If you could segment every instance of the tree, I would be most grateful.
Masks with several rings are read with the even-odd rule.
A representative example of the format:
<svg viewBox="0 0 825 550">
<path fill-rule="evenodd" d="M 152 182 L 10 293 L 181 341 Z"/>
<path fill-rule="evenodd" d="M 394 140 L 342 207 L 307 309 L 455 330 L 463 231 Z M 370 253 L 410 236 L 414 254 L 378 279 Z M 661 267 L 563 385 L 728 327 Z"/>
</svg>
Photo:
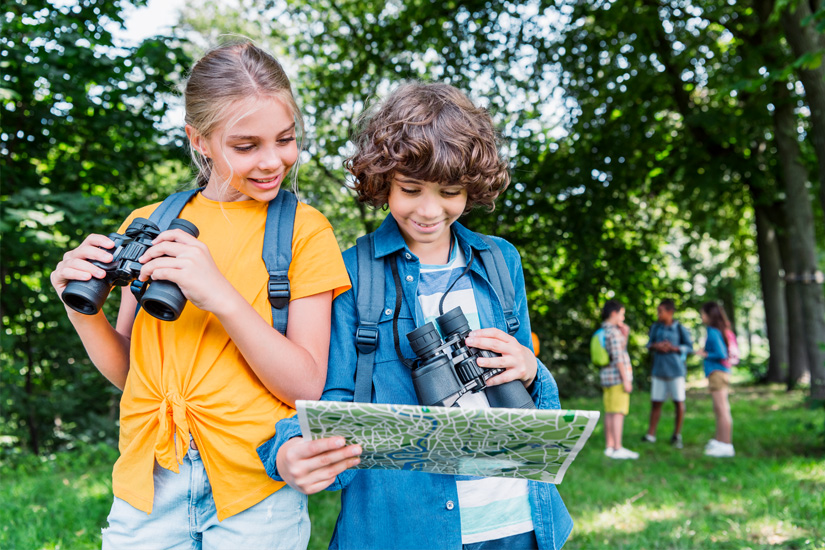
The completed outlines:
<svg viewBox="0 0 825 550">
<path fill-rule="evenodd" d="M 3 167 L 2 224 L 3 255 L 0 305 L 4 328 L 0 357 L 0 374 L 2 378 L 3 430 L 33 452 L 53 448 L 70 435 L 113 433 L 114 419 L 105 422 L 116 394 L 89 363 L 47 278 L 67 248 L 76 246 L 88 233 L 114 231 L 133 203 L 151 200 L 180 178 L 164 161 L 181 158 L 180 138 L 161 129 L 160 122 L 169 108 L 169 92 L 188 59 L 162 36 L 147 40 L 135 48 L 115 45 L 109 28 L 121 24 L 124 2 L 95 0 L 57 4 L 43 0 L 18 0 L 7 4 L 0 37 L 2 72 L 2 127 L 0 141 Z"/>
</svg>

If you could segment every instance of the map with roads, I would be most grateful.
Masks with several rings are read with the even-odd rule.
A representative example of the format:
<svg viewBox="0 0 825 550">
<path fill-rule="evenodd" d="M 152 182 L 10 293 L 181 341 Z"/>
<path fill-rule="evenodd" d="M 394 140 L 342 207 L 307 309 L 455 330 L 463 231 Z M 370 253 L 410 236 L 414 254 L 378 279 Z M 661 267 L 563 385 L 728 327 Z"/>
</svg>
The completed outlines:
<svg viewBox="0 0 825 550">
<path fill-rule="evenodd" d="M 312 439 L 343 435 L 348 444 L 360 444 L 363 451 L 358 469 L 395 469 L 445 474 L 493 477 L 515 477 L 558 484 L 592 432 L 600 413 L 596 411 L 568 410 L 450 408 L 426 406 L 376 404 L 324 401 L 297 401 L 296 405 L 303 436 Z"/>
</svg>

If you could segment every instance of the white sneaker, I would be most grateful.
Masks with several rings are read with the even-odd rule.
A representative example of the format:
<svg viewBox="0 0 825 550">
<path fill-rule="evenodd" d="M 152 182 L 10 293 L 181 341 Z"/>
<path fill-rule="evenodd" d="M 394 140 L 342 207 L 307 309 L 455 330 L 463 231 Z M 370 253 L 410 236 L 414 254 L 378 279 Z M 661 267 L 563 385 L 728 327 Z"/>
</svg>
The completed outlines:
<svg viewBox="0 0 825 550">
<path fill-rule="evenodd" d="M 703 453 L 707 456 L 722 458 L 725 457 L 735 457 L 735 452 L 733 444 L 728 444 L 716 441 L 715 445 L 707 447 Z"/>
<path fill-rule="evenodd" d="M 651 443 L 655 443 L 657 439 L 656 438 L 656 437 L 649 434 L 645 434 L 641 437 L 642 442 Z"/>
<path fill-rule="evenodd" d="M 611 448 L 606 448 L 604 452 L 604 455 L 608 457 L 613 458 L 613 457 L 615 450 Z"/>
<path fill-rule="evenodd" d="M 722 443 L 714 438 L 711 438 L 706 444 L 704 448 L 706 450 L 710 448 L 714 447 L 719 444 L 721 444 Z"/>
<path fill-rule="evenodd" d="M 611 458 L 616 459 L 627 459 L 634 460 L 639 458 L 639 454 L 623 447 L 618 448 L 620 449 L 615 449 L 611 457 Z"/>
</svg>

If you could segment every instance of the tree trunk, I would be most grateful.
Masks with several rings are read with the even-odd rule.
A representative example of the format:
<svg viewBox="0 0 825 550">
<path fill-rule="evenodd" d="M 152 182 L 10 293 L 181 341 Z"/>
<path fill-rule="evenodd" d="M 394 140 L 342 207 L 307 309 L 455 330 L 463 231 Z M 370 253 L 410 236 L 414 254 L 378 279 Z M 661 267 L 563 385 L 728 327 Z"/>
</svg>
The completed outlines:
<svg viewBox="0 0 825 550">
<path fill-rule="evenodd" d="M 805 89 L 806 100 L 811 112 L 811 133 L 819 168 L 819 199 L 825 214 L 825 64 L 820 62 L 816 67 L 797 69 L 797 73 Z M 782 10 L 781 21 L 785 36 L 795 56 L 799 58 L 805 55 L 814 56 L 819 55 L 823 47 L 821 43 L 822 37 L 816 30 L 817 21 L 813 16 L 810 4 L 806 1 L 790 2 L 790 7 Z"/>
<path fill-rule="evenodd" d="M 787 382 L 788 351 L 787 312 L 780 273 L 781 265 L 777 231 L 769 219 L 765 206 L 755 205 L 755 213 L 757 236 L 757 245 L 760 268 L 760 279 L 765 315 L 767 336 L 769 344 L 769 358 L 765 381 L 770 382 Z"/>
<path fill-rule="evenodd" d="M 807 172 L 800 162 L 800 152 L 797 140 L 797 122 L 785 83 L 777 83 L 773 85 L 775 102 L 774 117 L 775 137 L 786 194 L 785 208 L 789 239 L 791 270 L 786 266 L 786 280 L 789 287 L 796 286 L 801 303 L 803 328 L 805 336 L 805 349 L 811 374 L 811 397 L 818 400 L 825 400 L 825 351 L 820 347 L 825 341 L 825 299 L 821 285 L 810 280 L 818 269 L 812 207 L 807 187 Z"/>
<path fill-rule="evenodd" d="M 792 391 L 800 380 L 810 369 L 806 349 L 806 337 L 802 309 L 801 298 L 798 286 L 794 284 L 785 284 L 785 299 L 787 319 L 788 357 L 787 389 Z M 779 248 L 784 271 L 788 273 L 793 271 L 793 263 L 790 250 L 791 246 L 789 237 L 786 233 L 779 236 L 780 244 Z"/>
</svg>

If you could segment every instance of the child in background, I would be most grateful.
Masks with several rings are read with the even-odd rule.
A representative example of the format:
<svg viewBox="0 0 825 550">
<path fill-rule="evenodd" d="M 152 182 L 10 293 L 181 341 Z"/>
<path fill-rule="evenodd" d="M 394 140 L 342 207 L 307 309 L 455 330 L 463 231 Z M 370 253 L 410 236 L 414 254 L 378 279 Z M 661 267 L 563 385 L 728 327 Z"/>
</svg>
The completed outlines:
<svg viewBox="0 0 825 550">
<path fill-rule="evenodd" d="M 438 315 L 460 305 L 472 329 L 467 345 L 497 352 L 501 357 L 479 359 L 479 366 L 506 370 L 488 381 L 488 386 L 518 380 L 527 388 L 537 408 L 559 409 L 558 389 L 552 376 L 533 352 L 521 261 L 513 245 L 496 237 L 516 294 L 514 312 L 520 324 L 513 336 L 508 334 L 500 298 L 494 292 L 486 268 L 475 257 L 491 245 L 456 220 L 475 206 L 491 207 L 510 181 L 506 163 L 501 158 L 491 117 L 451 85 L 414 83 L 400 86 L 367 118 L 354 140 L 357 150 L 347 163 L 360 199 L 376 207 L 389 207 L 389 214 L 373 236 L 375 259 L 382 262 L 386 297 L 400 288 L 404 300 L 387 300 L 379 327 L 372 382 L 372 403 L 418 404 L 409 368 L 403 362 L 414 355 L 404 335 Z M 573 523 L 554 485 L 526 480 L 443 475 L 395 470 L 346 470 L 359 462 L 360 448 L 336 437 L 312 441 L 302 439 L 296 418 L 278 422 L 275 438 L 258 450 L 271 475 L 306 493 L 341 489 L 342 506 L 330 548 L 365 549 L 556 549 L 564 545 Z M 356 249 L 352 248 L 343 254 L 354 288 L 334 300 L 330 365 L 323 400 L 353 401 L 358 353 L 355 337 L 357 320 L 356 297 L 359 284 Z M 467 395 L 487 401 L 483 393 Z"/>
<path fill-rule="evenodd" d="M 704 349 L 696 352 L 704 358 L 704 371 L 708 381 L 708 386 L 712 399 L 716 425 L 715 435 L 706 445 L 704 453 L 709 456 L 718 457 L 735 457 L 735 451 L 732 441 L 732 417 L 728 398 L 730 369 L 727 362 L 730 355 L 726 335 L 732 329 L 723 307 L 715 302 L 708 302 L 702 305 L 700 312 L 703 324 L 707 327 L 707 335 Z"/>
<path fill-rule="evenodd" d="M 622 440 L 624 419 L 629 411 L 629 396 L 632 391 L 632 368 L 627 350 L 627 344 L 629 329 L 625 323 L 625 308 L 618 300 L 606 300 L 602 310 L 602 327 L 605 332 L 605 347 L 610 359 L 609 364 L 600 370 L 600 379 L 602 387 L 605 410 L 605 428 L 606 444 L 605 455 L 614 459 L 637 459 L 639 454 L 623 447 Z"/>
<path fill-rule="evenodd" d="M 177 284 L 188 301 L 177 321 L 161 321 L 136 308 L 136 299 L 125 286 L 115 329 L 101 312 L 88 317 L 67 307 L 67 313 L 94 364 L 123 393 L 120 412 L 120 455 L 113 472 L 114 501 L 103 536 L 103 548 L 304 548 L 310 535 L 305 495 L 268 477 L 254 449 L 274 435 L 274 422 L 294 414 L 294 400 L 319 398 L 326 376 L 332 296 L 350 287 L 337 242 L 328 221 L 316 210 L 300 202 L 296 208 L 289 275 L 291 290 L 286 337 L 273 328 L 268 290 L 269 276 L 261 258 L 268 203 L 276 198 L 299 155 L 296 134 L 302 120 L 285 72 L 274 58 L 249 42 L 216 47 L 194 65 L 185 86 L 186 128 L 201 188 L 179 214 L 200 228 L 199 239 L 178 229 L 161 233 L 141 258 L 140 280 L 166 280 Z M 70 281 L 104 277 L 105 272 L 91 262 L 112 261 L 110 238 L 94 234 L 66 254 L 50 277 L 59 296 Z M 121 226 L 121 233 L 135 217 L 149 217 L 158 204 L 136 209 Z"/>
</svg>

